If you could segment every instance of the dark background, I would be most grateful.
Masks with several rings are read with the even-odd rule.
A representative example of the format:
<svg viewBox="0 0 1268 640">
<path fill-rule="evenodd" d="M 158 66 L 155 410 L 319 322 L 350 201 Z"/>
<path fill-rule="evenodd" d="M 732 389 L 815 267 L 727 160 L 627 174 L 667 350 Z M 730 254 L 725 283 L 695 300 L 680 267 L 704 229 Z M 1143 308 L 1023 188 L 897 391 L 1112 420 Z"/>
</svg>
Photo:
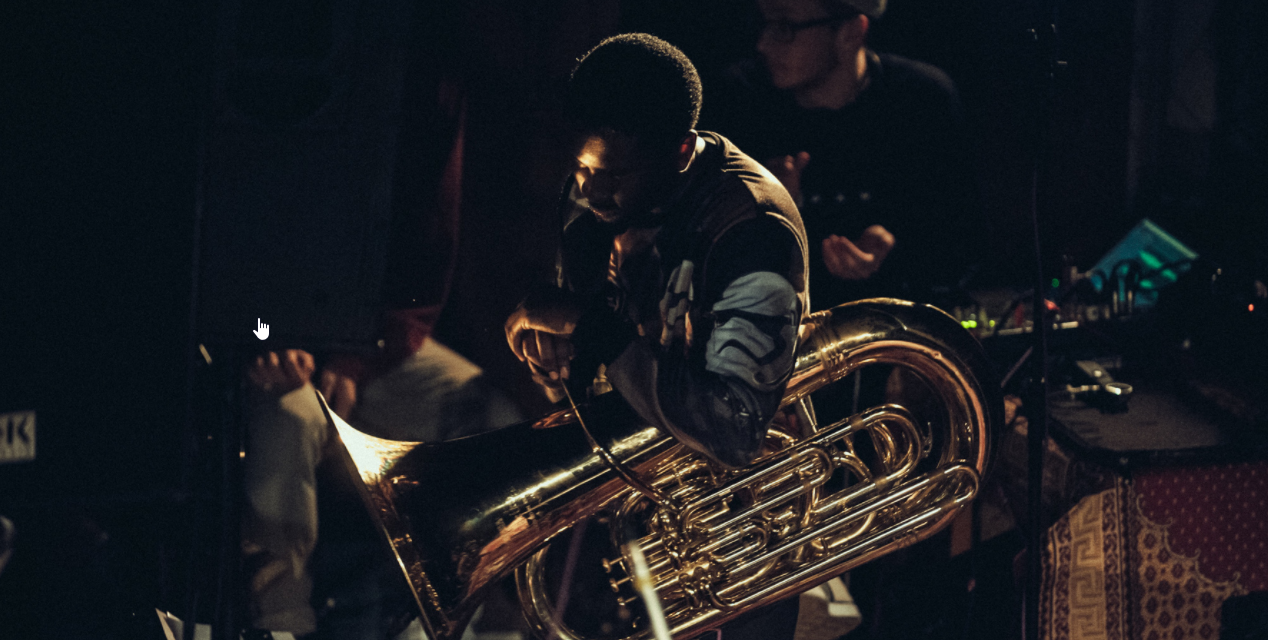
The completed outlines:
<svg viewBox="0 0 1268 640">
<path fill-rule="evenodd" d="M 218 527 L 220 416 L 240 351 L 208 342 L 221 370 L 209 369 L 198 350 L 200 317 L 253 310 L 198 307 L 198 263 L 209 249 L 199 238 L 207 223 L 205 188 L 225 175 L 207 173 L 208 150 L 216 143 L 220 81 L 241 60 L 222 56 L 217 43 L 239 8 L 238 3 L 18 1 L 0 4 L 0 411 L 35 410 L 39 417 L 38 461 L 0 466 L 0 512 L 20 523 L 20 551 L 0 585 L 0 608 L 0 637 L 44 617 L 62 620 L 55 628 L 88 634 L 146 607 L 179 609 L 211 580 L 198 555 Z M 1047 273 L 1068 262 L 1087 269 L 1142 217 L 1149 216 L 1207 255 L 1250 269 L 1262 266 L 1264 158 L 1263 46 L 1264 4 L 1246 0 L 1071 0 L 1058 2 L 1060 38 L 1036 40 L 1029 31 L 1045 12 L 1035 3 L 994 0 L 892 0 L 886 17 L 873 27 L 873 47 L 940 65 L 959 85 L 976 140 L 982 189 L 999 246 L 989 281 L 1026 286 L 1032 268 L 1029 219 L 1032 186 L 1036 184 Z M 605 36 L 633 30 L 652 32 L 681 47 L 701 69 L 707 109 L 711 86 L 725 66 L 748 54 L 756 35 L 751 6 L 734 0 L 559 1 L 486 0 L 467 3 L 395 3 L 390 8 L 406 27 L 382 59 L 413 55 L 462 80 L 466 103 L 462 220 L 452 289 L 435 335 L 479 365 L 533 415 L 546 407 L 505 345 L 501 324 L 527 286 L 548 274 L 556 231 L 552 209 L 566 162 L 558 141 L 558 95 L 574 60 Z M 333 0 L 258 2 L 248 36 L 321 59 L 350 60 L 327 93 L 303 83 L 283 88 L 282 95 L 318 110 L 379 67 L 364 58 L 389 36 L 366 28 L 367 3 Z M 260 124 L 317 143 L 334 133 L 390 128 L 420 107 L 398 83 L 399 105 L 352 110 L 324 125 L 297 129 L 284 118 Z M 282 233 L 276 251 L 241 256 L 299 278 L 314 271 L 300 260 L 282 261 L 297 240 Z M 1049 83 L 1044 42 L 1067 63 Z M 376 189 L 420 179 L 397 172 Z M 312 215 L 347 216 L 359 213 L 330 206 Z M 283 72 L 309 73 L 301 59 Z M 352 42 L 326 59 L 333 42 Z M 311 172 L 331 172 L 315 159 Z"/>
</svg>

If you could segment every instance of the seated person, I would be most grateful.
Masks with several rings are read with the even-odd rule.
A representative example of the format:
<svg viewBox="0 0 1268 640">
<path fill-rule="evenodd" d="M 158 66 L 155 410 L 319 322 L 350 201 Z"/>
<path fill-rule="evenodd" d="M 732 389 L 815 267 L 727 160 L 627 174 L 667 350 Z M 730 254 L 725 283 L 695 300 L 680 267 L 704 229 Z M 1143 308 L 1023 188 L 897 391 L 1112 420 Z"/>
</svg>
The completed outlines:
<svg viewBox="0 0 1268 640">
<path fill-rule="evenodd" d="M 243 462 L 246 499 L 243 521 L 243 551 L 248 571 L 251 625 L 256 628 L 303 635 L 319 631 L 319 637 L 379 637 L 388 624 L 381 600 L 392 597 L 390 586 L 400 581 L 401 595 L 407 595 L 397 568 L 384 561 L 391 558 L 375 530 L 357 525 L 364 512 L 358 499 L 346 495 L 342 501 L 319 495 L 318 485 L 327 482 L 319 468 L 335 440 L 313 386 L 314 358 L 305 351 L 291 350 L 261 355 L 247 372 L 253 388 L 248 414 L 248 454 Z M 480 368 L 428 336 L 414 353 L 384 371 L 356 380 L 329 366 L 317 378 L 333 408 L 361 430 L 380 437 L 416 441 L 439 441 L 486 431 L 522 420 L 519 410 L 486 382 Z M 314 580 L 321 582 L 323 572 L 339 575 L 322 585 L 332 594 L 325 609 L 313 609 Z M 365 635 L 349 633 L 349 627 L 365 631 Z M 319 549 L 319 512 L 323 539 Z"/>
<path fill-rule="evenodd" d="M 758 0 L 764 23 L 756 48 L 762 63 L 745 62 L 733 68 L 722 98 L 712 101 L 707 121 L 755 157 L 764 160 L 798 202 L 811 243 L 811 300 L 816 310 L 867 297 L 883 296 L 937 303 L 945 290 L 956 288 L 981 258 L 987 234 L 958 96 L 952 81 L 936 67 L 892 55 L 878 54 L 865 45 L 870 24 L 884 12 L 885 0 Z"/>
</svg>

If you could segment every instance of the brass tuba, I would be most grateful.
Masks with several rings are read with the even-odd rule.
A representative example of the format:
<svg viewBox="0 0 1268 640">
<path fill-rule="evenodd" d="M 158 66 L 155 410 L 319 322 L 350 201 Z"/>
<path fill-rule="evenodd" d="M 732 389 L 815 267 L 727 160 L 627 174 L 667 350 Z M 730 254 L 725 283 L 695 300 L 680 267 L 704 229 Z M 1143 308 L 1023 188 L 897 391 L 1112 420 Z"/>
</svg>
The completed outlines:
<svg viewBox="0 0 1268 640">
<path fill-rule="evenodd" d="M 484 434 L 437 444 L 382 440 L 360 433 L 328 412 L 346 446 L 348 469 L 361 480 L 362 496 L 392 548 L 415 596 L 427 634 L 440 640 L 459 638 L 486 590 L 515 571 L 523 612 L 538 635 L 572 639 L 594 637 L 574 631 L 558 614 L 545 571 L 549 542 L 586 519 L 606 521 L 613 548 L 603 563 L 620 606 L 635 601 L 629 540 L 638 540 L 672 635 L 686 639 L 753 609 L 799 593 L 853 567 L 923 539 L 943 528 L 976 494 L 988 461 L 993 430 L 1002 417 L 1002 402 L 990 366 L 977 341 L 950 316 L 933 307 L 880 298 L 849 304 L 811 316 L 804 324 L 795 369 L 783 401 L 783 420 L 769 431 L 765 452 L 750 466 L 735 471 L 715 465 L 639 419 L 615 393 L 604 394 L 581 406 L 582 421 L 570 410 Z M 821 423 L 813 405 L 843 394 L 827 386 L 872 363 L 887 364 L 922 382 L 934 411 L 915 412 L 891 403 Z M 626 626 L 609 637 L 651 638 L 645 616 L 627 616 Z"/>
</svg>

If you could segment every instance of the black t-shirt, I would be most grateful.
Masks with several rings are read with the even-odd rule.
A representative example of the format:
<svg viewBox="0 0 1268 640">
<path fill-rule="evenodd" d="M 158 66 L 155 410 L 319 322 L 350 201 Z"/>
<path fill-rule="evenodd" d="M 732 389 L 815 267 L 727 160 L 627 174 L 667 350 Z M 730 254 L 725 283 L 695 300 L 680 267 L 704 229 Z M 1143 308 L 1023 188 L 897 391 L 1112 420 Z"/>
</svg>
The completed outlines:
<svg viewBox="0 0 1268 640">
<path fill-rule="evenodd" d="M 956 89 L 950 79 L 935 67 L 896 56 L 869 54 L 867 85 L 854 102 L 838 110 L 800 108 L 789 93 L 775 90 L 755 64 L 736 65 L 727 86 L 720 87 L 709 103 L 706 125 L 728 136 L 747 153 L 760 161 L 805 151 L 812 156 L 802 175 L 802 215 L 810 242 L 811 260 L 810 298 L 814 310 L 865 297 L 886 296 L 937 302 L 941 291 L 954 288 L 983 257 L 987 236 L 970 149 Z M 866 282 L 845 282 L 831 276 L 822 262 L 821 241 L 832 233 L 856 240 L 866 227 L 878 223 L 895 235 L 896 245 L 878 273 Z"/>
</svg>

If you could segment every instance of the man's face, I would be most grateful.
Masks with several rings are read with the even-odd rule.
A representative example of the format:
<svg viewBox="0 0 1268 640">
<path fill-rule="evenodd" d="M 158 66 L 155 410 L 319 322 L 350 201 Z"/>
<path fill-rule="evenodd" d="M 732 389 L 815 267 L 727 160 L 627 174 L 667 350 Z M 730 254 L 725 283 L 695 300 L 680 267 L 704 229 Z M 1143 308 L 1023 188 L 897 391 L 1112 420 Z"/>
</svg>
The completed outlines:
<svg viewBox="0 0 1268 640">
<path fill-rule="evenodd" d="M 593 212 L 601 221 L 612 224 L 636 224 L 643 219 L 668 196 L 676 173 L 673 157 L 666 154 L 650 154 L 631 136 L 617 133 L 603 136 L 593 135 L 585 138 L 576 154 L 574 175 L 581 193 L 586 197 Z"/>
<path fill-rule="evenodd" d="M 813 85 L 825 77 L 839 63 L 835 40 L 840 21 L 832 21 L 802 28 L 788 28 L 789 25 L 805 24 L 826 19 L 829 15 L 817 0 L 757 0 L 765 25 L 756 47 L 765 62 L 775 88 L 793 90 Z M 791 41 L 781 41 L 791 36 Z"/>
</svg>

